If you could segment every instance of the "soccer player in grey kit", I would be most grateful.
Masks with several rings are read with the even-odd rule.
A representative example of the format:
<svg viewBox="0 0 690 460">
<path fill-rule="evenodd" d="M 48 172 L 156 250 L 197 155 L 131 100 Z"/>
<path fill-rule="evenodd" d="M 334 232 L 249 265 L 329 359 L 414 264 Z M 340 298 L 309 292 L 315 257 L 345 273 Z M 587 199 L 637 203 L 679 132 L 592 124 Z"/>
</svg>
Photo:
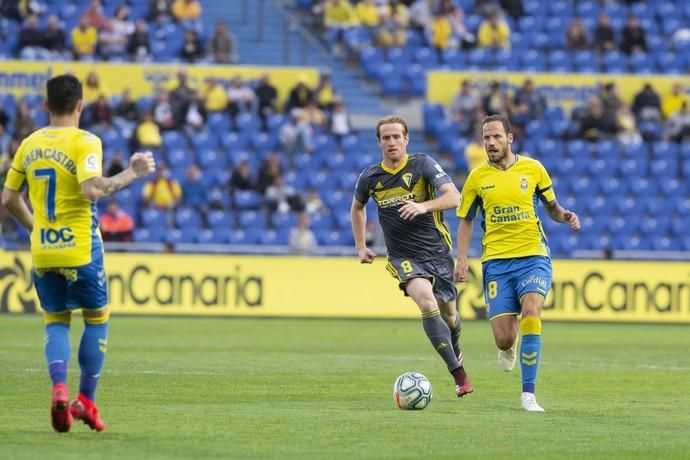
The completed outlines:
<svg viewBox="0 0 690 460">
<path fill-rule="evenodd" d="M 398 280 L 400 289 L 415 302 L 421 312 L 423 328 L 433 347 L 445 362 L 455 381 L 456 396 L 461 397 L 473 391 L 472 384 L 463 367 L 463 356 L 459 341 L 461 327 L 456 305 L 457 291 L 454 280 L 454 262 L 451 252 L 451 237 L 443 221 L 442 210 L 456 208 L 461 198 L 458 190 L 439 164 L 426 154 L 408 154 L 406 150 L 409 139 L 407 124 L 403 118 L 389 115 L 379 121 L 376 128 L 376 136 L 383 155 L 382 161 L 365 169 L 358 178 L 351 210 L 351 219 L 355 243 L 361 263 L 372 263 L 377 255 L 365 244 L 366 213 L 365 206 L 369 198 L 373 198 L 378 208 L 379 218 L 384 234 L 388 257 L 387 270 Z"/>
</svg>

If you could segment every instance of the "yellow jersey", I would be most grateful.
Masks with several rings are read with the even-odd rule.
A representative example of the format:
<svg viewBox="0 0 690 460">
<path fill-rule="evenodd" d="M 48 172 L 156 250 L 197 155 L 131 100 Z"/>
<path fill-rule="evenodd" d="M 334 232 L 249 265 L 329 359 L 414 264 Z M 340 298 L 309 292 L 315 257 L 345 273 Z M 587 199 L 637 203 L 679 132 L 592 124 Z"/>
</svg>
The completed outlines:
<svg viewBox="0 0 690 460">
<path fill-rule="evenodd" d="M 80 184 L 88 179 L 102 175 L 102 148 L 100 139 L 89 132 L 72 127 L 47 127 L 35 131 L 22 142 L 15 156 L 5 184 L 8 189 L 19 191 L 25 180 L 28 184 L 29 198 L 33 211 L 34 221 L 31 236 L 31 252 L 35 268 L 77 267 L 91 263 L 93 250 L 102 250 L 102 246 L 95 203 L 83 196 Z"/>
<path fill-rule="evenodd" d="M 506 170 L 497 169 L 487 161 L 471 171 L 462 189 L 461 200 L 456 213 L 461 219 L 472 220 L 481 208 L 484 234 L 482 242 L 482 262 L 494 259 L 507 259 L 531 256 L 550 256 L 544 231 L 537 215 L 538 199 L 545 203 L 556 199 L 551 180 L 543 165 L 536 160 L 516 154 L 515 163 Z"/>
</svg>

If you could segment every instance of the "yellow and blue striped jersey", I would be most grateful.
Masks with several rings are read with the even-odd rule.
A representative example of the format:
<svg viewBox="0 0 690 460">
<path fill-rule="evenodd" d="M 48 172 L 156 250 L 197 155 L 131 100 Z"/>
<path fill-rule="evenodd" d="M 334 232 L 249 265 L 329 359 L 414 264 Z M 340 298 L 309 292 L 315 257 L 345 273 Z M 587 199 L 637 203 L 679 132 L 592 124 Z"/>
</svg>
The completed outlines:
<svg viewBox="0 0 690 460">
<path fill-rule="evenodd" d="M 98 137 L 86 131 L 71 127 L 46 127 L 36 131 L 24 140 L 17 151 L 5 184 L 8 189 L 19 191 L 24 181 L 28 183 L 29 199 L 33 209 L 34 223 L 31 238 L 31 250 L 35 268 L 74 267 L 90 264 L 93 249 L 102 249 L 95 204 L 83 196 L 80 184 L 90 178 L 101 176 L 102 168 L 102 145 Z"/>
<path fill-rule="evenodd" d="M 530 256 L 550 256 L 543 229 L 537 214 L 538 199 L 544 202 L 555 200 L 555 194 L 550 177 L 541 163 L 536 160 L 516 154 L 516 162 L 504 171 L 491 165 L 488 161 L 471 171 L 462 189 L 461 200 L 456 213 L 461 219 L 473 220 L 478 210 L 482 210 L 482 227 L 485 233 L 482 242 L 482 261 L 515 258 Z"/>
</svg>

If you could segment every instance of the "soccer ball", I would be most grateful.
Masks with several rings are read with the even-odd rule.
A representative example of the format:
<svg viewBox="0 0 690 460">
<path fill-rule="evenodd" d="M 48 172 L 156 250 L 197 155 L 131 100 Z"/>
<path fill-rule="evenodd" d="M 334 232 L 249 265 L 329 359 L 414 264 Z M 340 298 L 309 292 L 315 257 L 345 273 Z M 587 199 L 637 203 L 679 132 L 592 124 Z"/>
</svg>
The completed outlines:
<svg viewBox="0 0 690 460">
<path fill-rule="evenodd" d="M 400 409 L 407 410 L 421 410 L 428 406 L 432 398 L 432 387 L 430 382 L 425 376 L 420 373 L 412 371 L 413 372 L 407 372 L 399 376 L 396 380 L 393 387 L 393 397 L 396 404 Z"/>
</svg>

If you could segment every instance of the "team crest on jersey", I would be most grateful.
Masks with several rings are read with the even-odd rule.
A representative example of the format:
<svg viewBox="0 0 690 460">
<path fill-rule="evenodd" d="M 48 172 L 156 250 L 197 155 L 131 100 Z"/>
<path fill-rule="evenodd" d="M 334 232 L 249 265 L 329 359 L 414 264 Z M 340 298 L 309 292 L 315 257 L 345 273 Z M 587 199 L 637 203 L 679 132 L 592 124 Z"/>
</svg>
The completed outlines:
<svg viewBox="0 0 690 460">
<path fill-rule="evenodd" d="M 520 187 L 523 193 L 527 192 L 529 184 L 528 186 L 528 183 L 527 179 L 525 176 L 521 176 L 520 181 Z"/>
<path fill-rule="evenodd" d="M 410 187 L 412 178 L 412 173 L 407 173 L 402 176 L 402 179 L 408 188 Z"/>
</svg>

